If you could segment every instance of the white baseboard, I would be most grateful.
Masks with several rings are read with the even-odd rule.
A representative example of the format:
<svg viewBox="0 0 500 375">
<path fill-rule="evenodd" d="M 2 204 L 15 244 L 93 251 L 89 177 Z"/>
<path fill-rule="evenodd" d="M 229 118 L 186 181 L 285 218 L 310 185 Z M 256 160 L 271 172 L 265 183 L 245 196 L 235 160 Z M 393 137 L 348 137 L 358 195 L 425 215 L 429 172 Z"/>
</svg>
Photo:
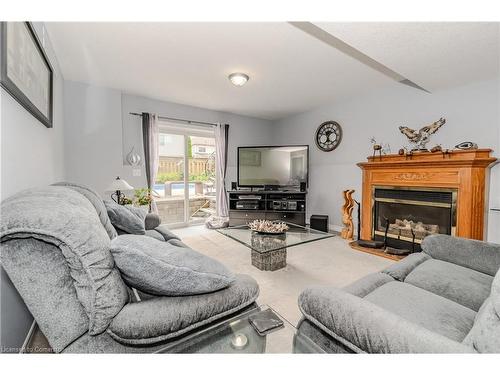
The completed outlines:
<svg viewBox="0 0 500 375">
<path fill-rule="evenodd" d="M 341 233 L 343 226 L 332 224 L 330 225 L 329 226 L 329 230 Z M 358 230 L 354 229 L 354 233 L 353 234 L 354 238 L 357 238 L 357 231 Z"/>
<path fill-rule="evenodd" d="M 341 231 L 343 227 L 339 225 L 331 224 L 330 223 L 329 228 L 330 231 L 341 232 Z"/>
<path fill-rule="evenodd" d="M 32 337 L 33 336 L 36 324 L 36 322 L 37 321 L 33 320 L 32 324 L 24 341 L 20 349 L 19 354 L 24 354 L 28 345 L 28 344 Z"/>
<path fill-rule="evenodd" d="M 204 225 L 205 221 L 206 220 L 201 220 L 197 221 L 186 223 L 165 224 L 159 224 L 165 226 L 169 229 L 176 229 L 185 228 L 193 226 L 197 226 Z"/>
<path fill-rule="evenodd" d="M 332 224 L 330 224 L 328 228 L 330 232 L 339 232 L 339 234 L 342 230 L 343 226 Z M 310 223 L 306 223 L 306 226 L 310 226 Z M 354 232 L 355 236 L 357 235 L 356 231 Z"/>
</svg>

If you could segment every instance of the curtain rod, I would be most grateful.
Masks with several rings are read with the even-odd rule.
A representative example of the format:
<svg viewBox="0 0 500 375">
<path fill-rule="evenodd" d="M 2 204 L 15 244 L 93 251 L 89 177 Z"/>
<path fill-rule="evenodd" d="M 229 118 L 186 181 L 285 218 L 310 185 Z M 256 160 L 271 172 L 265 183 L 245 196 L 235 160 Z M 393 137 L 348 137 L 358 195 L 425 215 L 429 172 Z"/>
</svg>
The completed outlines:
<svg viewBox="0 0 500 375">
<path fill-rule="evenodd" d="M 179 118 L 175 118 L 163 116 L 158 116 L 159 119 L 169 120 L 176 121 L 185 122 L 189 124 L 201 124 L 205 125 L 214 126 L 218 125 L 217 123 L 203 122 L 202 121 L 188 120 Z M 142 117 L 142 113 L 138 113 L 130 112 L 129 114 Z"/>
</svg>

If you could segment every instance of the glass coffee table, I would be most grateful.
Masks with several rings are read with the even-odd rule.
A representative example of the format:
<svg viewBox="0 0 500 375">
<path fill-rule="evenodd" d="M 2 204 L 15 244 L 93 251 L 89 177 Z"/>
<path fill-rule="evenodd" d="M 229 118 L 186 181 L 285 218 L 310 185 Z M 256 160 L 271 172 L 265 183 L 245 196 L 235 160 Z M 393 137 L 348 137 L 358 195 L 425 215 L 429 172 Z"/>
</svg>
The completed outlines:
<svg viewBox="0 0 500 375">
<path fill-rule="evenodd" d="M 287 248 L 327 238 L 333 237 L 335 235 L 290 223 L 286 223 L 290 229 L 283 234 L 261 234 L 253 231 L 246 225 L 230 227 L 219 229 L 217 231 L 237 241 L 251 249 L 251 257 L 252 265 L 261 270 L 272 271 L 286 267 L 286 262 Z"/>
<path fill-rule="evenodd" d="M 175 353 L 179 354 L 200 353 L 241 354 L 290 353 L 326 353 L 323 349 L 305 336 L 299 333 L 295 327 L 275 311 L 271 309 L 279 320 L 283 322 L 282 326 L 260 335 L 250 322 L 250 318 L 270 308 L 264 305 L 246 311 L 215 325 L 182 338 L 174 343 L 168 344 L 155 353 L 162 354 Z"/>
</svg>

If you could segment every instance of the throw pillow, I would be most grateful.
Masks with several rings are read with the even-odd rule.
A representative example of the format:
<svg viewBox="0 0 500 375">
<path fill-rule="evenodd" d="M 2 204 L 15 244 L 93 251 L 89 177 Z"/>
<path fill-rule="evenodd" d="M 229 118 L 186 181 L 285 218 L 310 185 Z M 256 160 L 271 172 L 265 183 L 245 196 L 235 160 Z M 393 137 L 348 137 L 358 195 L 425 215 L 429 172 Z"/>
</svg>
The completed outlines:
<svg viewBox="0 0 500 375">
<path fill-rule="evenodd" d="M 148 293 L 167 296 L 176 296 L 202 294 L 216 291 L 228 287 L 235 279 L 233 274 L 223 265 L 215 260 L 186 247 L 180 247 L 145 236 L 123 235 L 114 239 L 111 243 L 111 251 L 114 257 L 116 265 L 120 269 L 123 279 L 131 286 Z"/>
<path fill-rule="evenodd" d="M 129 234 L 145 234 L 145 219 L 147 215 L 147 211 L 137 207 L 120 205 L 113 201 L 105 200 L 104 202 L 110 219 L 113 226 L 120 229 Z"/>
</svg>

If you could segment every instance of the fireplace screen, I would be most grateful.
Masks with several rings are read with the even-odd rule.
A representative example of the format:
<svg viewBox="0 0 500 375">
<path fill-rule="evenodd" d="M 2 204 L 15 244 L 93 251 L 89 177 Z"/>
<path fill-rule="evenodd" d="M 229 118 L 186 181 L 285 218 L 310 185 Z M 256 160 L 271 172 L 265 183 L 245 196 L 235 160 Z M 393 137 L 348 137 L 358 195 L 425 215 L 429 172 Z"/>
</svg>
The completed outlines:
<svg viewBox="0 0 500 375">
<path fill-rule="evenodd" d="M 404 188 L 375 188 L 374 193 L 374 207 L 373 234 L 375 239 L 383 241 L 387 232 L 387 243 L 393 247 L 410 249 L 419 245 L 426 236 L 439 233 L 443 234 L 454 235 L 456 218 L 455 208 L 456 204 L 456 191 L 449 189 L 424 190 Z"/>
</svg>

